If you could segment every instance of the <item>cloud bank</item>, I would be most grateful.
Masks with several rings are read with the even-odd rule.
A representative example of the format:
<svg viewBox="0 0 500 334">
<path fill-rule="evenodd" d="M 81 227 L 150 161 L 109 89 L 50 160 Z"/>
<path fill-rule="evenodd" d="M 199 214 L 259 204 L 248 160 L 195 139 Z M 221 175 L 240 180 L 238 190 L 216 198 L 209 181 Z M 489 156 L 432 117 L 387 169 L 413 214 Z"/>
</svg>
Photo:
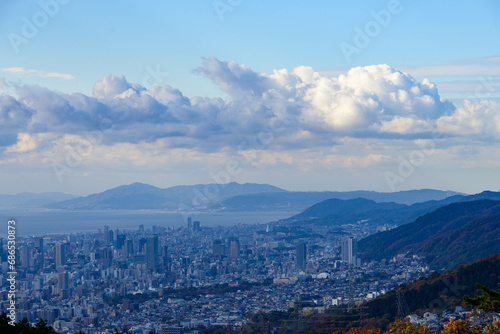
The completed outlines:
<svg viewBox="0 0 500 334">
<path fill-rule="evenodd" d="M 303 65 L 290 71 L 286 69 L 274 70 L 272 74 L 255 72 L 247 66 L 210 57 L 196 71 L 214 82 L 229 95 L 230 99 L 196 97 L 188 98 L 178 90 L 169 86 L 147 88 L 128 82 L 123 75 L 107 75 L 95 84 L 92 97 L 82 94 L 66 94 L 35 86 L 13 84 L 16 94 L 0 96 L 0 125 L 3 129 L 0 139 L 3 154 L 25 153 L 36 150 L 51 152 L 55 145 L 71 145 L 71 138 L 81 137 L 90 132 L 101 131 L 102 139 L 98 144 L 110 146 L 121 144 L 160 143 L 162 149 L 188 149 L 203 152 L 240 152 L 251 149 L 298 150 L 309 147 L 328 148 L 338 144 L 341 138 L 362 138 L 411 140 L 432 138 L 432 133 L 439 132 L 447 136 L 466 138 L 473 136 L 475 140 L 498 140 L 500 131 L 500 114 L 498 102 L 484 101 L 475 104 L 468 102 L 459 107 L 441 98 L 435 85 L 426 79 L 419 82 L 408 74 L 384 64 L 352 68 L 344 75 L 332 78 Z M 255 144 L 249 144 L 249 138 L 257 138 Z"/>
</svg>

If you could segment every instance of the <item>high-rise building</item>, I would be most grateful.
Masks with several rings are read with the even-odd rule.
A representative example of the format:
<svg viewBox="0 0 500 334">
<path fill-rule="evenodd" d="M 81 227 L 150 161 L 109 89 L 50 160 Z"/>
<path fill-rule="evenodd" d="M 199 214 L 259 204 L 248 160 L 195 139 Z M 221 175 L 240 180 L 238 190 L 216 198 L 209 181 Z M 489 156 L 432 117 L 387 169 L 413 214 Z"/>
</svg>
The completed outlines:
<svg viewBox="0 0 500 334">
<path fill-rule="evenodd" d="M 304 243 L 298 243 L 296 246 L 296 265 L 297 269 L 304 271 L 305 271 L 307 267 L 306 258 L 306 244 Z"/>
<path fill-rule="evenodd" d="M 28 246 L 26 245 L 22 245 L 20 248 L 21 262 L 21 264 L 20 262 L 22 268 L 28 268 L 29 266 L 29 255 L 30 251 Z"/>
<path fill-rule="evenodd" d="M 63 246 L 65 248 L 65 252 L 66 262 L 71 256 L 71 243 L 69 242 L 65 242 L 64 241 Z"/>
<path fill-rule="evenodd" d="M 167 245 L 163 245 L 162 248 L 161 256 L 164 257 L 168 257 L 168 247 Z"/>
<path fill-rule="evenodd" d="M 147 267 L 151 269 L 157 269 L 158 267 L 158 236 L 155 234 L 151 236 L 147 236 L 146 254 L 147 258 Z"/>
<path fill-rule="evenodd" d="M 118 234 L 116 238 L 116 249 L 121 250 L 125 242 L 125 235 L 123 234 Z"/>
<path fill-rule="evenodd" d="M 70 289 L 69 288 L 69 276 L 68 272 L 64 271 L 66 272 L 59 273 L 58 278 L 58 285 L 59 291 L 66 290 Z"/>
<path fill-rule="evenodd" d="M 129 239 L 127 239 L 126 241 L 125 239 L 124 245 L 122 249 L 122 254 L 127 257 L 132 254 L 134 253 L 133 248 L 133 240 Z"/>
<path fill-rule="evenodd" d="M 357 245 L 357 241 L 355 238 L 351 237 L 346 237 L 342 239 L 341 252 L 341 260 L 346 263 L 350 266 L 356 266 L 358 263 L 357 258 L 358 252 Z"/>
<path fill-rule="evenodd" d="M 224 254 L 224 246 L 222 242 L 222 240 L 218 239 L 213 241 L 213 255 L 219 257 L 223 256 Z"/>
<path fill-rule="evenodd" d="M 44 256 L 41 254 L 37 253 L 36 256 L 36 260 L 35 269 L 42 268 L 43 268 L 44 264 Z"/>
<path fill-rule="evenodd" d="M 114 238 L 114 234 L 113 230 L 109 230 L 108 233 L 108 237 L 106 241 L 106 246 L 111 246 L 113 244 Z"/>
<path fill-rule="evenodd" d="M 147 242 L 147 239 L 145 238 L 140 238 L 138 242 L 138 252 L 141 253 L 145 253 L 146 249 L 145 251 L 145 246 Z"/>
<path fill-rule="evenodd" d="M 162 248 L 161 257 L 161 261 L 163 270 L 168 271 L 166 272 L 170 271 L 170 258 L 168 252 L 168 247 L 167 245 L 163 245 Z"/>
<path fill-rule="evenodd" d="M 38 253 L 43 255 L 44 250 L 43 245 L 43 238 L 41 237 L 39 237 L 34 239 L 34 246 Z"/>
<path fill-rule="evenodd" d="M 104 238 L 104 242 L 107 247 L 110 243 L 111 242 L 109 238 L 109 231 L 110 233 L 109 227 L 110 226 L 106 225 L 104 227 L 104 232 L 103 234 Z"/>
<path fill-rule="evenodd" d="M 103 266 L 109 266 L 112 264 L 113 256 L 113 252 L 110 248 L 106 247 L 100 249 L 100 256 L 102 263 Z"/>
<path fill-rule="evenodd" d="M 42 290 L 44 286 L 44 281 L 43 277 L 36 276 L 34 280 L 34 289 L 37 290 Z"/>
<path fill-rule="evenodd" d="M 63 266 L 66 264 L 67 256 L 67 248 L 66 243 L 57 243 L 55 246 L 55 260 L 56 266 Z"/>
<path fill-rule="evenodd" d="M 239 257 L 240 251 L 240 243 L 238 239 L 239 238 L 234 237 L 230 239 L 230 255 L 232 258 L 236 258 Z"/>
<path fill-rule="evenodd" d="M 69 276 L 68 272 L 63 272 L 58 274 L 58 291 L 61 299 L 62 298 L 68 298 L 69 296 Z"/>
<path fill-rule="evenodd" d="M 29 268 L 32 270 L 39 270 L 37 269 L 43 267 L 43 257 L 42 255 L 38 253 L 37 249 L 34 248 L 30 250 L 29 255 Z"/>
<path fill-rule="evenodd" d="M 192 230 L 193 226 L 193 222 L 191 217 L 188 217 L 187 220 L 187 228 L 190 230 Z"/>
<path fill-rule="evenodd" d="M 200 229 L 200 221 L 193 221 L 193 228 L 192 226 L 193 231 L 199 231 Z"/>
</svg>

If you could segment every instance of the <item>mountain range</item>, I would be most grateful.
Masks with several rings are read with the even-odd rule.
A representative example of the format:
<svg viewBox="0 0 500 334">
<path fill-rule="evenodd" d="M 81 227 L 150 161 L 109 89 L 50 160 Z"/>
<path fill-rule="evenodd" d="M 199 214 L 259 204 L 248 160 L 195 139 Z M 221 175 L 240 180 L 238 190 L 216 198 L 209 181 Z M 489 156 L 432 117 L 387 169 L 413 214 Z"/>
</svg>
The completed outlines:
<svg viewBox="0 0 500 334">
<path fill-rule="evenodd" d="M 148 184 L 136 183 L 122 186 L 86 196 L 45 203 L 44 207 L 52 209 L 73 210 L 131 209 L 196 210 L 253 212 L 260 211 L 274 211 L 299 212 L 323 200 L 334 198 L 346 200 L 360 198 L 364 198 L 379 202 L 394 202 L 406 205 L 431 200 L 443 200 L 451 196 L 459 196 L 459 193 L 428 189 L 396 192 L 392 193 L 382 193 L 371 191 L 360 191 L 338 192 L 325 191 L 321 192 L 300 192 L 288 191 L 271 185 L 250 183 L 241 184 L 233 182 L 226 184 L 202 184 L 190 186 L 178 186 L 167 188 L 159 188 Z"/>
<path fill-rule="evenodd" d="M 117 210 L 124 209 L 133 210 L 146 209 L 183 210 L 203 209 L 215 202 L 234 196 L 245 194 L 260 193 L 275 193 L 282 192 L 285 190 L 266 184 L 259 184 L 249 183 L 241 184 L 234 182 L 224 184 L 212 184 L 185 186 L 176 186 L 164 189 L 141 183 L 135 183 L 128 185 L 121 186 L 99 193 L 50 204 L 45 206 L 45 208 L 71 210 L 95 210 L 112 209 Z"/>
<path fill-rule="evenodd" d="M 364 239 L 360 240 L 359 245 L 360 256 L 365 260 L 388 258 L 409 252 L 416 255 L 425 256 L 431 267 L 435 269 L 454 268 L 463 263 L 469 263 L 482 256 L 486 256 L 500 252 L 500 201 L 487 199 L 473 200 L 489 195 L 493 198 L 498 198 L 499 193 L 483 193 L 478 195 L 467 197 L 458 202 L 443 206 L 418 218 L 413 222 L 403 225 L 391 230 L 374 234 Z M 474 199 L 468 203 L 466 199 Z"/>
<path fill-rule="evenodd" d="M 343 192 L 333 191 L 311 192 L 298 192 L 284 191 L 281 193 L 260 193 L 235 196 L 224 200 L 212 206 L 212 208 L 221 211 L 271 211 L 275 210 L 286 211 L 302 211 L 315 204 L 328 199 L 334 199 L 348 200 L 360 198 L 368 199 L 377 202 L 391 202 L 408 205 L 433 200 L 442 200 L 452 196 L 463 195 L 461 193 L 428 189 L 404 191 L 389 193 L 385 193 L 370 191 L 349 191 Z"/>
<path fill-rule="evenodd" d="M 341 225 L 353 223 L 360 221 L 366 221 L 373 225 L 389 224 L 390 225 L 398 225 L 411 222 L 418 217 L 424 214 L 432 211 L 442 206 L 461 200 L 463 196 L 457 195 L 437 201 L 428 201 L 421 203 L 417 203 L 410 205 L 387 202 L 378 203 L 372 200 L 361 198 L 347 200 L 333 199 L 329 199 L 316 204 L 298 214 L 283 221 L 298 224 L 335 225 Z"/>
</svg>

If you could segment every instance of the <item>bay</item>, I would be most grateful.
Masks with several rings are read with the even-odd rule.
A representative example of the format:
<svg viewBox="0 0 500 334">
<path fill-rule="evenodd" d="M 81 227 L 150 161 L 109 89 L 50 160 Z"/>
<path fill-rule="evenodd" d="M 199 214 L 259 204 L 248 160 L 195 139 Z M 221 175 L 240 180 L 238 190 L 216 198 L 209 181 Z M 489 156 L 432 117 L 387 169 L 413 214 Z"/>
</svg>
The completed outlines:
<svg viewBox="0 0 500 334">
<path fill-rule="evenodd" d="M 8 219 L 16 219 L 16 231 L 18 236 L 86 232 L 97 231 L 107 225 L 113 229 L 134 229 L 143 224 L 146 229 L 153 226 L 174 227 L 187 226 L 186 220 L 189 215 L 176 212 L 169 212 L 157 210 L 118 210 L 84 211 L 25 210 L 18 209 L 14 210 L 1 209 L 0 218 L 4 223 L 5 229 L 0 231 L 0 236 L 6 237 Z M 195 212 L 189 214 L 194 221 L 198 220 L 202 226 L 228 226 L 240 224 L 262 224 L 293 216 L 296 212 Z"/>
</svg>

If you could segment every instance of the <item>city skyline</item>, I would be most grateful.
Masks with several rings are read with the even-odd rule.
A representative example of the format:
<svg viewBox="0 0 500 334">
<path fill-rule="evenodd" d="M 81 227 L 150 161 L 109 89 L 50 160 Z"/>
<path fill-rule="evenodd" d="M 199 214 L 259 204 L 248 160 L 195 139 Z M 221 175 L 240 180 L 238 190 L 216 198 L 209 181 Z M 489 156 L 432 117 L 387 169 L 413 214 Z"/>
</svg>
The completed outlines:
<svg viewBox="0 0 500 334">
<path fill-rule="evenodd" d="M 47 234 L 42 237 L 24 236 L 19 238 L 21 253 L 19 265 L 19 279 L 25 293 L 20 294 L 18 316 L 32 323 L 42 319 L 59 332 L 72 333 L 77 329 L 93 334 L 101 330 L 129 328 L 133 330 L 156 329 L 159 334 L 162 327 L 194 328 L 198 325 L 218 327 L 229 314 L 236 329 L 241 327 L 248 312 L 258 307 L 264 309 L 271 306 L 277 311 L 287 310 L 292 300 L 303 299 L 307 302 L 309 292 L 324 295 L 316 310 L 348 304 L 350 284 L 345 280 L 348 274 L 362 280 L 368 277 L 391 274 L 385 279 L 354 287 L 359 295 L 354 299 L 358 302 L 371 300 L 399 284 L 427 273 L 430 267 L 420 257 L 385 261 L 367 261 L 350 264 L 342 259 L 343 249 L 341 236 L 319 226 L 294 227 L 283 225 L 244 224 L 224 227 L 205 227 L 193 228 L 193 220 L 180 227 L 153 226 L 149 229 L 139 224 L 133 229 L 111 229 L 107 224 L 95 231 L 72 233 Z M 299 243 L 281 240 L 284 228 L 294 234 L 303 231 L 315 231 L 310 237 L 297 239 Z M 374 226 L 367 225 L 349 230 L 355 235 L 365 235 L 375 231 Z M 230 305 L 241 296 L 245 296 L 240 303 L 234 303 L 232 311 L 222 310 L 212 304 Z M 7 254 L 0 246 L 0 256 L 5 264 Z M 306 241 L 314 247 L 307 251 Z M 151 310 L 151 301 L 158 305 Z M 168 297 L 173 293 L 177 294 L 177 298 Z"/>
</svg>

